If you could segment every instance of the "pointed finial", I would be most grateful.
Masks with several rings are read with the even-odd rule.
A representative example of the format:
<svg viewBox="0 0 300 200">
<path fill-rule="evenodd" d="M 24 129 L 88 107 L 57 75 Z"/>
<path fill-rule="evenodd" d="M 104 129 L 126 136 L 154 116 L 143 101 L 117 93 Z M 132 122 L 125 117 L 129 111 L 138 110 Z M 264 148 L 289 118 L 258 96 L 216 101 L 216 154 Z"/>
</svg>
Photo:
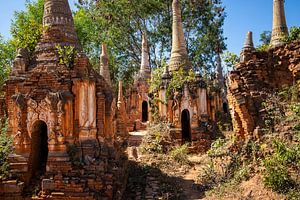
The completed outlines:
<svg viewBox="0 0 300 200">
<path fill-rule="evenodd" d="M 242 49 L 242 51 L 252 51 L 256 48 L 254 48 L 253 39 L 253 35 L 251 31 L 247 32 L 247 33 L 244 45 Z"/>
<path fill-rule="evenodd" d="M 173 0 L 172 7 L 173 11 L 173 15 L 172 36 L 172 49 L 170 62 L 169 67 L 170 65 L 170 71 L 177 70 L 181 67 L 185 69 L 185 70 L 189 70 L 191 68 L 191 64 L 188 59 L 188 56 L 186 44 L 184 36 L 183 26 L 182 21 L 180 4 L 179 0 Z"/>
<path fill-rule="evenodd" d="M 43 26 L 46 30 L 42 36 L 42 40 L 49 41 L 49 42 L 66 44 L 75 46 L 75 47 L 79 46 L 77 35 L 75 31 L 73 19 L 71 10 L 69 5 L 68 0 L 45 0 L 43 20 Z"/>
<path fill-rule="evenodd" d="M 107 51 L 107 45 L 104 43 L 102 43 L 102 52 L 100 56 L 100 74 L 105 80 L 108 84 L 110 87 L 111 85 L 111 81 L 109 67 L 109 59 Z"/>
<path fill-rule="evenodd" d="M 149 58 L 148 43 L 146 33 L 143 33 L 142 36 L 142 50 L 141 61 L 140 74 L 143 78 L 147 79 L 150 78 L 151 74 Z"/>
<path fill-rule="evenodd" d="M 68 0 L 45 0 L 44 8 L 43 21 L 43 33 L 39 42 L 35 48 L 34 54 L 36 59 L 36 65 L 45 65 L 49 66 L 53 66 L 57 65 L 58 57 L 56 52 L 59 45 L 60 47 L 67 46 L 71 46 L 80 51 L 80 47 L 79 43 L 75 29 L 71 10 L 69 5 Z"/>
<path fill-rule="evenodd" d="M 284 5 L 284 0 L 273 0 L 273 25 L 272 29 L 271 46 L 274 47 L 284 44 L 283 40 L 282 42 L 282 37 L 288 35 L 288 29 L 286 21 Z"/>
</svg>

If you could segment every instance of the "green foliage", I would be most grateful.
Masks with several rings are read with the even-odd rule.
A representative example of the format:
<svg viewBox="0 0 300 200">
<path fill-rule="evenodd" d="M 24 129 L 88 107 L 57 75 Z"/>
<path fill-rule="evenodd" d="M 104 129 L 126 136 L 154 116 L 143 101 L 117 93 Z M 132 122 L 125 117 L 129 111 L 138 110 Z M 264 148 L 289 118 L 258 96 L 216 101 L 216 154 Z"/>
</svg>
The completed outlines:
<svg viewBox="0 0 300 200">
<path fill-rule="evenodd" d="M 280 166 L 281 167 L 271 168 L 272 169 L 266 168 L 270 170 L 266 176 L 264 178 L 264 182 L 266 186 L 271 188 L 276 191 L 281 192 L 285 192 L 291 187 L 291 183 L 290 179 L 288 175 L 288 172 L 286 167 Z"/>
<path fill-rule="evenodd" d="M 7 121 L 3 124 L 1 125 L 0 123 L 0 127 L 2 127 L 0 131 L 0 180 L 7 178 L 9 174 L 9 169 L 8 156 L 11 152 L 12 154 L 12 147 L 13 141 L 11 137 L 7 135 L 7 133 L 8 121 L 6 120 Z"/>
<path fill-rule="evenodd" d="M 289 43 L 293 41 L 298 40 L 300 39 L 300 27 L 296 27 L 294 26 L 290 28 L 290 31 L 288 36 L 284 36 L 282 37 L 282 41 L 286 42 L 284 43 Z"/>
<path fill-rule="evenodd" d="M 188 84 L 193 82 L 194 80 L 195 82 L 195 74 L 193 70 L 191 69 L 186 75 L 186 73 L 183 69 L 183 68 L 178 69 L 180 70 L 174 71 L 172 72 L 172 76 L 171 81 L 170 79 L 167 89 L 167 93 L 166 91 L 167 96 L 173 93 L 174 94 L 175 92 L 179 92 L 183 90 L 184 84 Z"/>
<path fill-rule="evenodd" d="M 266 52 L 270 47 L 270 45 L 268 44 L 263 44 L 261 45 L 260 45 L 256 47 L 256 51 L 261 52 Z"/>
<path fill-rule="evenodd" d="M 30 1 L 32 0 L 26 0 L 26 9 L 25 11 L 15 12 L 11 27 L 12 40 L 11 41 L 15 48 L 15 49 L 20 48 L 27 48 L 31 54 L 34 50 L 36 45 L 41 37 L 43 29 L 42 28 L 43 8 L 44 4 L 44 0 Z"/>
<path fill-rule="evenodd" d="M 296 86 L 291 86 L 282 88 L 281 90 L 267 97 L 265 102 L 262 103 L 262 106 L 266 112 L 266 114 L 264 120 L 266 127 L 272 130 L 273 129 L 276 124 L 277 126 L 281 122 L 288 117 L 289 122 L 290 121 L 299 121 L 300 119 L 300 111 L 299 94 L 297 86 L 295 85 Z"/>
<path fill-rule="evenodd" d="M 207 153 L 208 153 L 208 155 L 213 157 L 214 156 L 220 155 L 222 150 L 223 150 L 222 147 L 224 147 L 225 143 L 226 145 L 226 140 L 224 139 L 218 138 L 218 139 L 214 141 L 211 145 L 211 147 Z"/>
<path fill-rule="evenodd" d="M 261 52 L 266 52 L 270 47 L 270 45 L 272 33 L 271 31 L 265 31 L 261 33 L 260 36 L 260 40 L 258 40 L 262 43 L 256 47 L 256 51 Z"/>
<path fill-rule="evenodd" d="M 171 7 L 171 1 L 155 0 L 140 1 L 140 0 L 129 1 L 125 0 L 118 0 L 113 2 L 107 1 L 81 0 L 77 6 L 78 10 L 74 14 L 74 21 L 79 40 L 84 50 L 90 58 L 92 64 L 96 69 L 99 65 L 99 58 L 101 43 L 105 42 L 109 47 L 110 58 L 109 63 L 112 80 L 116 83 L 118 79 L 122 79 L 125 86 L 133 82 L 133 74 L 137 71 L 140 66 L 141 46 L 141 36 L 142 32 L 147 32 L 149 42 L 150 60 L 153 68 L 158 67 L 162 60 L 169 58 L 171 46 L 171 20 L 172 16 Z M 185 0 L 181 2 L 182 4 L 182 12 L 186 38 L 190 56 L 195 67 L 201 71 L 206 71 L 208 75 L 213 72 L 216 54 L 225 50 L 225 46 L 222 27 L 224 22 L 225 15 L 221 0 L 211 1 L 207 0 L 203 1 L 197 1 Z M 8 42 L 13 46 L 14 50 L 18 48 L 26 48 L 32 53 L 43 32 L 42 21 L 44 0 L 26 0 L 26 10 L 15 13 L 11 28 L 12 39 Z M 5 57 L 12 63 L 13 56 Z"/>
<path fill-rule="evenodd" d="M 74 63 L 74 59 L 77 52 L 74 47 L 75 46 L 63 46 L 57 45 L 56 47 L 58 54 L 59 60 L 59 64 L 61 64 L 67 66 L 69 68 L 71 68 L 73 63 Z"/>
<path fill-rule="evenodd" d="M 227 71 L 230 71 L 235 69 L 235 65 L 238 64 L 240 59 L 239 56 L 231 52 L 227 51 L 221 55 L 222 59 L 225 64 L 227 68 Z"/>
<path fill-rule="evenodd" d="M 188 159 L 188 144 L 183 144 L 185 145 L 177 146 L 174 148 L 173 149 L 170 153 L 170 154 L 174 159 L 175 160 L 180 163 L 183 164 L 188 164 L 191 162 Z"/>
<path fill-rule="evenodd" d="M 268 158 L 264 160 L 264 166 L 266 169 L 264 175 L 264 182 L 267 187 L 269 187 L 275 191 L 280 192 L 286 193 L 290 189 L 294 187 L 294 182 L 291 177 L 291 173 L 290 173 L 289 169 L 293 168 L 300 169 L 300 147 L 299 143 L 295 145 L 288 145 L 283 142 L 279 141 L 274 141 L 273 145 L 275 150 Z"/>
<path fill-rule="evenodd" d="M 270 31 L 263 31 L 260 35 L 260 39 L 259 41 L 263 44 L 260 46 L 265 46 L 270 44 L 271 40 L 272 32 Z"/>
<path fill-rule="evenodd" d="M 143 1 L 139 0 L 130 1 L 124 0 L 118 0 L 113 2 L 107 1 L 81 0 L 79 8 L 80 11 L 75 13 L 75 19 L 76 29 L 82 44 L 88 55 L 97 58 L 99 54 L 101 42 L 106 42 L 110 48 L 112 61 L 110 64 L 113 73 L 124 80 L 129 80 L 132 75 L 140 67 L 141 39 L 142 32 L 147 32 L 149 43 L 150 61 L 153 68 L 159 67 L 161 61 L 169 58 L 171 47 L 171 37 L 172 1 L 152 0 Z M 197 1 L 186 0 L 181 1 L 186 40 L 190 56 L 195 67 L 200 70 L 212 71 L 215 59 L 216 51 L 221 52 L 225 47 L 222 27 L 224 22 L 225 15 L 221 0 L 213 1 Z"/>
<path fill-rule="evenodd" d="M 199 174 L 198 178 L 201 182 L 204 188 L 210 188 L 215 185 L 215 183 L 218 181 L 216 180 L 218 176 L 217 177 L 217 172 L 215 171 L 215 167 L 213 162 L 211 159 L 204 167 L 202 173 Z"/>
<path fill-rule="evenodd" d="M 149 82 L 150 87 L 149 89 L 149 93 L 155 93 L 159 90 L 161 83 L 162 79 L 162 75 L 164 71 L 164 67 L 159 67 L 157 68 L 156 68 L 152 70 L 151 79 Z"/>
<path fill-rule="evenodd" d="M 150 153 L 164 153 L 168 151 L 167 146 L 163 144 L 166 142 L 166 138 L 168 137 L 169 129 L 169 125 L 166 123 L 161 123 L 163 122 L 156 124 L 155 124 L 148 129 L 148 132 L 146 136 L 145 136 L 141 145 L 142 149 L 143 152 Z"/>
<path fill-rule="evenodd" d="M 10 71 L 11 69 L 13 59 L 15 56 L 15 51 L 14 46 L 10 43 L 12 42 L 4 40 L 2 36 L 0 34 L 0 96 L 1 94 L 2 88 L 4 84 L 4 83 L 7 79 Z"/>
<path fill-rule="evenodd" d="M 297 116 L 300 116 L 300 102 L 296 103 L 293 104 L 289 106 L 291 107 L 289 107 L 292 112 Z"/>
<path fill-rule="evenodd" d="M 300 188 L 296 189 L 290 189 L 287 194 L 287 199 L 290 200 L 299 200 L 300 194 Z"/>
</svg>

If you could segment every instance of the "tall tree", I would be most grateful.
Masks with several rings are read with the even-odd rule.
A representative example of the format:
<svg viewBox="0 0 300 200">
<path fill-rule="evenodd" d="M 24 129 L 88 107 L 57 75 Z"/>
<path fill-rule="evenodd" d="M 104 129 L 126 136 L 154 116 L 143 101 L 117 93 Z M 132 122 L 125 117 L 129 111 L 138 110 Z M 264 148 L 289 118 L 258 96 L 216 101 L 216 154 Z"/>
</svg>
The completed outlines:
<svg viewBox="0 0 300 200">
<path fill-rule="evenodd" d="M 150 60 L 152 68 L 160 66 L 163 60 L 169 60 L 171 50 L 172 0 L 117 0 L 112 1 L 100 0 L 81 0 L 77 6 L 77 10 L 74 14 L 74 20 L 77 33 L 83 49 L 88 55 L 96 69 L 99 65 L 99 59 L 101 43 L 106 42 L 109 48 L 110 58 L 111 78 L 116 81 L 118 77 L 123 79 L 125 83 L 129 83 L 133 76 L 134 72 L 138 70 L 140 64 L 141 50 L 141 38 L 142 32 L 147 32 L 149 42 Z M 182 11 L 186 40 L 191 61 L 192 61 L 196 70 L 202 71 L 209 75 L 214 68 L 215 59 L 215 55 L 222 52 L 225 48 L 223 33 L 223 26 L 225 15 L 221 0 L 181 0 Z M 42 21 L 44 0 L 26 0 L 26 10 L 20 12 L 16 12 L 11 27 L 12 38 L 10 42 L 15 48 L 28 48 L 32 53 L 42 34 Z"/>
<path fill-rule="evenodd" d="M 42 24 L 43 12 L 44 0 L 30 1 L 32 0 L 26 0 L 26 8 L 24 11 L 16 12 L 14 13 L 14 17 L 11 26 L 12 44 L 17 48 L 26 48 L 30 51 L 28 52 L 33 52 L 37 43 L 38 43 L 42 33 Z"/>
<path fill-rule="evenodd" d="M 259 40 L 262 44 L 263 45 L 269 45 L 271 40 L 271 36 L 272 32 L 270 31 L 263 31 L 260 35 L 260 40 Z"/>
<path fill-rule="evenodd" d="M 0 96 L 1 94 L 1 93 L 3 85 L 7 78 L 11 69 L 12 62 L 14 58 L 15 54 L 15 49 L 11 42 L 6 40 L 0 35 Z"/>
<path fill-rule="evenodd" d="M 79 6 L 80 11 L 75 14 L 75 20 L 81 12 L 86 14 L 81 16 L 81 21 L 89 21 L 92 32 L 82 28 L 88 24 L 77 23 L 77 30 L 86 30 L 82 33 L 88 38 L 94 38 L 88 41 L 82 37 L 85 49 L 90 49 L 89 55 L 99 54 L 100 41 L 105 41 L 109 46 L 113 59 L 111 65 L 122 78 L 126 78 L 131 77 L 133 71 L 137 70 L 140 64 L 141 40 L 141 35 L 143 31 L 147 32 L 150 46 L 150 58 L 152 67 L 158 67 L 163 59 L 168 60 L 171 52 L 172 1 L 158 0 L 134 0 L 130 1 L 126 0 L 117 0 L 113 2 L 107 1 L 83 0 Z M 215 55 L 222 52 L 225 48 L 223 33 L 223 26 L 225 15 L 221 0 L 203 0 L 199 1 L 187 0 L 181 0 L 182 11 L 186 40 L 190 57 L 195 69 L 201 71 L 206 71 L 206 74 L 210 74 L 214 68 L 215 59 Z"/>
</svg>

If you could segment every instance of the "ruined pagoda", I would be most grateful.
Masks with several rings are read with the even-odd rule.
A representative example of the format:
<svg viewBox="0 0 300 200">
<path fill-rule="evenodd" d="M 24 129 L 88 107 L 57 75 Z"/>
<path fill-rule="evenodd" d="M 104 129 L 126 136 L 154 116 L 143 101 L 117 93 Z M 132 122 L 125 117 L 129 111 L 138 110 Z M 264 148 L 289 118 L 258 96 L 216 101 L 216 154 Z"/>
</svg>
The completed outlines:
<svg viewBox="0 0 300 200">
<path fill-rule="evenodd" d="M 191 68 L 191 64 L 188 57 L 188 53 L 185 40 L 182 21 L 181 10 L 180 1 L 178 0 L 173 0 L 172 6 L 173 14 L 172 35 L 172 43 L 171 58 L 169 64 L 169 70 L 172 71 L 177 70 L 180 68 L 182 68 L 187 71 Z"/>
<path fill-rule="evenodd" d="M 253 40 L 253 35 L 251 31 L 250 31 L 248 32 L 247 32 L 245 41 L 242 49 L 240 55 L 240 61 L 243 62 L 247 62 L 248 60 L 252 58 L 253 53 L 255 50 Z"/>
<path fill-rule="evenodd" d="M 0 183 L 0 195 L 6 199 L 18 199 L 30 192 L 37 186 L 41 186 L 41 199 L 51 197 L 52 199 L 72 197 L 77 198 L 95 199 L 99 197 L 104 199 L 116 199 L 121 193 L 124 178 L 123 175 L 126 159 L 124 152 L 125 145 L 111 138 L 116 138 L 117 127 L 113 127 L 114 116 L 112 103 L 113 93 L 110 86 L 104 78 L 92 68 L 87 57 L 81 50 L 75 30 L 71 11 L 67 0 L 45 0 L 43 23 L 43 34 L 31 57 L 26 49 L 19 49 L 13 65 L 12 71 L 6 84 L 6 104 L 8 116 L 8 134 L 13 137 L 14 154 L 10 155 L 10 167 L 13 180 L 4 181 Z M 61 54 L 67 49 L 71 51 L 72 60 L 65 60 Z M 69 148 L 76 149 L 77 153 L 73 155 L 69 153 Z M 80 181 L 65 182 L 77 177 Z M 75 159 L 79 162 L 79 166 L 74 163 Z M 55 196 L 58 191 L 59 197 Z"/>
<path fill-rule="evenodd" d="M 142 43 L 141 60 L 140 71 L 136 74 L 134 83 L 128 92 L 128 96 L 126 105 L 126 109 L 128 114 L 128 123 L 127 123 L 129 131 L 137 130 L 146 129 L 146 124 L 149 120 L 151 116 L 150 117 L 150 112 L 149 93 L 149 81 L 151 78 L 151 72 L 149 56 L 149 48 L 146 33 L 142 33 Z"/>
<path fill-rule="evenodd" d="M 140 78 L 144 79 L 146 80 L 151 78 L 151 71 L 149 57 L 149 50 L 147 37 L 146 33 L 143 33 L 142 36 L 142 49 L 141 60 L 141 64 L 139 74 Z"/>
<path fill-rule="evenodd" d="M 272 29 L 271 46 L 274 47 L 284 44 L 283 40 L 282 42 L 282 37 L 288 35 L 288 29 L 286 21 L 284 5 L 285 0 L 273 0 L 273 25 Z"/>
<path fill-rule="evenodd" d="M 187 76 L 191 69 L 193 72 L 192 64 L 189 59 L 186 46 L 181 15 L 181 6 L 179 0 L 173 0 L 172 4 L 173 14 L 172 39 L 172 48 L 170 61 L 163 74 L 159 91 L 158 90 L 159 101 L 157 106 L 160 118 L 165 121 L 171 124 L 170 127 L 172 138 L 172 142 L 180 144 L 187 142 L 191 143 L 191 146 L 198 152 L 205 151 L 209 146 L 211 141 L 210 138 L 212 134 L 208 131 L 205 124 L 208 122 L 214 121 L 217 111 L 222 110 L 222 100 L 220 91 L 211 95 L 208 93 L 206 85 L 200 74 L 196 74 L 195 80 L 187 83 L 184 83 L 179 90 L 169 90 L 169 86 L 171 79 L 181 68 Z"/>
</svg>

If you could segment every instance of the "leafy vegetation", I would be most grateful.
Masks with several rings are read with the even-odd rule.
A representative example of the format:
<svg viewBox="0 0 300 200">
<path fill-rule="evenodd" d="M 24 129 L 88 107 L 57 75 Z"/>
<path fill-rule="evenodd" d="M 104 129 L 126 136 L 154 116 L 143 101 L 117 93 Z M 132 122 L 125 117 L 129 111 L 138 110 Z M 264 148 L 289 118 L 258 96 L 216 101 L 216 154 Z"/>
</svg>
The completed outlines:
<svg viewBox="0 0 300 200">
<path fill-rule="evenodd" d="M 114 74 L 127 79 L 130 74 L 138 69 L 140 64 L 141 40 L 141 34 L 146 31 L 149 40 L 150 60 L 153 68 L 158 67 L 162 61 L 169 58 L 171 49 L 171 37 L 172 1 L 154 0 L 141 1 L 137 0 L 132 1 L 118 0 L 113 3 L 105 1 L 81 0 L 79 7 L 80 11 L 75 13 L 75 22 L 81 42 L 90 57 L 97 57 L 99 54 L 101 42 L 106 42 L 110 48 L 112 59 L 111 66 Z M 221 0 L 213 1 L 197 1 L 185 0 L 180 2 L 182 3 L 182 13 L 186 38 L 190 56 L 195 67 L 199 70 L 208 71 L 213 70 L 216 52 L 222 51 L 225 47 L 222 27 L 224 22 L 225 15 Z M 78 18 L 86 23 L 76 23 Z"/>
<path fill-rule="evenodd" d="M 8 156 L 11 152 L 12 154 L 12 143 L 13 145 L 12 139 L 11 137 L 7 135 L 8 120 L 6 120 L 4 124 L 0 124 L 0 129 L 1 127 L 0 134 L 0 180 L 2 180 L 8 177 L 9 175 L 9 169 Z"/>
<path fill-rule="evenodd" d="M 269 157 L 264 160 L 264 167 L 266 168 L 264 176 L 264 182 L 267 187 L 269 187 L 278 192 L 283 192 L 285 193 L 295 186 L 295 182 L 292 180 L 291 173 L 288 171 L 291 169 L 300 170 L 300 149 L 299 140 L 297 145 L 288 145 L 281 141 L 275 141 L 273 142 L 273 146 L 275 150 Z"/>
<path fill-rule="evenodd" d="M 282 39 L 285 43 L 289 43 L 293 41 L 298 40 L 300 39 L 300 27 L 296 27 L 294 26 L 290 28 L 289 34 L 288 36 L 284 36 Z"/>
<path fill-rule="evenodd" d="M 118 79 L 122 78 L 124 82 L 124 86 L 131 84 L 133 75 L 138 69 L 140 64 L 141 48 L 141 36 L 143 32 L 147 33 L 149 43 L 150 59 L 152 68 L 158 68 L 163 61 L 169 59 L 171 48 L 171 26 L 172 10 L 171 1 L 155 0 L 142 1 L 138 0 L 133 1 L 119 0 L 112 3 L 107 1 L 81 0 L 77 6 L 77 11 L 74 12 L 74 21 L 77 34 L 84 51 L 86 52 L 95 68 L 99 68 L 99 58 L 101 43 L 105 42 L 109 46 L 108 50 L 110 55 L 109 65 L 113 82 L 116 84 Z M 203 1 L 197 1 L 185 0 L 181 2 L 182 4 L 182 14 L 184 23 L 185 35 L 190 57 L 196 70 L 204 72 L 205 76 L 212 76 L 214 67 L 216 55 L 224 50 L 225 46 L 222 27 L 225 19 L 225 13 L 221 0 L 211 1 L 207 0 Z M 5 45 L 4 52 L 0 52 L 1 62 L 5 61 L 10 67 L 17 48 L 26 48 L 32 53 L 43 32 L 42 23 L 44 0 L 26 0 L 26 7 L 24 11 L 15 12 L 14 18 L 11 25 L 11 33 L 12 37 L 9 41 L 0 43 Z M 0 80 L 5 80 L 7 76 L 7 66 L 4 72 L 0 72 L 5 77 Z"/>
<path fill-rule="evenodd" d="M 167 146 L 164 145 L 164 142 L 167 140 L 169 132 L 169 127 L 167 123 L 157 123 L 159 124 L 155 124 L 150 127 L 147 134 L 144 139 L 141 146 L 142 146 L 142 151 L 148 153 L 165 153 L 168 151 Z"/>
<path fill-rule="evenodd" d="M 8 76 L 11 69 L 12 62 L 15 55 L 15 52 L 14 47 L 11 43 L 10 41 L 6 41 L 0 34 L 0 97 L 1 95 L 2 88 Z"/>
<path fill-rule="evenodd" d="M 77 52 L 76 51 L 74 47 L 75 46 L 63 46 L 57 45 L 56 48 L 58 52 L 59 60 L 59 64 L 61 64 L 67 66 L 69 68 L 71 68 L 73 63 L 74 63 L 74 59 Z"/>
<path fill-rule="evenodd" d="M 14 13 L 14 17 L 12 21 L 11 28 L 11 33 L 12 37 L 11 41 L 12 45 L 13 43 L 14 49 L 21 48 L 26 48 L 31 54 L 34 50 L 36 45 L 40 39 L 42 34 L 43 29 L 42 26 L 43 12 L 44 0 L 38 0 L 34 1 L 30 0 L 26 0 L 25 9 L 24 11 L 19 11 Z"/>
<path fill-rule="evenodd" d="M 225 64 L 227 68 L 227 71 L 231 71 L 235 69 L 235 65 L 239 62 L 240 59 L 239 56 L 231 52 L 227 51 L 223 54 L 222 55 L 222 59 Z"/>
<path fill-rule="evenodd" d="M 188 164 L 190 163 L 188 159 L 188 144 L 183 144 L 185 145 L 177 146 L 170 151 L 170 154 L 174 159 L 175 160 L 180 163 L 184 164 Z"/>
</svg>

